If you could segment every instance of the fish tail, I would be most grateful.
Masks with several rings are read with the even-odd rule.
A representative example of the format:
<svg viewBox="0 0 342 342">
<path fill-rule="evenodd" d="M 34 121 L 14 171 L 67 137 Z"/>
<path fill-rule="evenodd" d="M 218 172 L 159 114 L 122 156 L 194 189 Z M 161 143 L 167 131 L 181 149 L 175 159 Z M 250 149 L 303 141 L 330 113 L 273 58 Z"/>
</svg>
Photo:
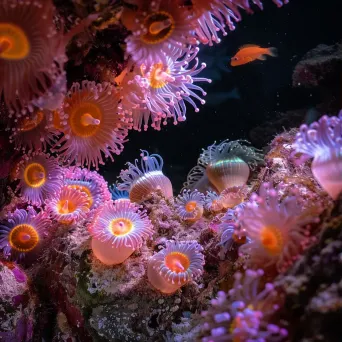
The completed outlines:
<svg viewBox="0 0 342 342">
<path fill-rule="evenodd" d="M 277 48 L 273 47 L 271 47 L 267 49 L 267 54 L 273 57 L 277 57 L 278 55 L 278 53 Z"/>
</svg>

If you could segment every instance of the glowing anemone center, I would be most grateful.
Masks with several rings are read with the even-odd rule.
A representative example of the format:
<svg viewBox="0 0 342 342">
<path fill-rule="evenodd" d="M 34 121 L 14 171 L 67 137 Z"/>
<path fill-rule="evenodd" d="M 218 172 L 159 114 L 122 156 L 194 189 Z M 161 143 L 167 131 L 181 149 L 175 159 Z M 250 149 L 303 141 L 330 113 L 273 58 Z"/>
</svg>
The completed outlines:
<svg viewBox="0 0 342 342">
<path fill-rule="evenodd" d="M 118 218 L 113 220 L 112 220 L 110 224 L 113 235 L 118 236 L 123 236 L 129 234 L 133 228 L 133 224 L 131 220 L 124 218 Z"/>
<path fill-rule="evenodd" d="M 56 110 L 52 112 L 52 121 L 54 128 L 58 129 L 56 130 L 62 131 L 63 127 L 61 123 L 60 115 L 58 111 L 57 112 Z"/>
<path fill-rule="evenodd" d="M 187 202 L 185 206 L 185 210 L 188 212 L 193 212 L 197 207 L 197 202 L 195 201 L 190 201 L 188 202 Z"/>
<path fill-rule="evenodd" d="M 77 209 L 76 208 L 75 204 L 71 201 L 67 199 L 61 199 L 57 204 L 57 210 L 59 213 L 60 214 L 65 215 L 73 212 Z"/>
<path fill-rule="evenodd" d="M 33 188 L 38 188 L 44 185 L 44 184 L 46 180 L 46 171 L 42 164 L 36 163 L 31 163 L 26 166 L 26 167 L 24 171 L 24 177 L 25 183 L 29 186 Z"/>
<path fill-rule="evenodd" d="M 155 89 L 158 89 L 164 87 L 167 83 L 172 82 L 174 81 L 174 77 L 170 76 L 170 71 L 168 68 L 165 72 L 164 69 L 165 69 L 163 63 L 157 63 L 152 66 L 149 76 L 149 78 L 150 86 Z"/>
<path fill-rule="evenodd" d="M 38 233 L 32 225 L 26 224 L 19 224 L 12 229 L 9 235 L 9 243 L 12 248 L 17 251 L 26 253 L 34 249 L 37 245 L 39 241 L 39 237 Z"/>
<path fill-rule="evenodd" d="M 82 106 L 76 106 L 75 110 L 70 114 L 70 126 L 73 133 L 77 136 L 84 138 L 90 137 L 95 135 L 99 129 L 101 124 L 102 114 L 100 108 L 96 105 L 92 103 L 82 103 Z"/>
<path fill-rule="evenodd" d="M 153 13 L 146 17 L 144 24 L 148 31 L 142 36 L 142 40 L 148 44 L 156 44 L 166 40 L 170 36 L 174 29 L 174 21 L 172 16 L 166 12 L 162 11 Z"/>
<path fill-rule="evenodd" d="M 93 202 L 93 198 L 89 188 L 83 185 L 78 185 L 74 184 L 76 185 L 70 185 L 67 187 L 81 191 L 87 195 L 88 201 L 88 208 L 90 208 L 92 206 Z"/>
<path fill-rule="evenodd" d="M 165 256 L 165 264 L 172 272 L 179 273 L 184 272 L 188 269 L 190 265 L 190 261 L 187 255 L 184 254 L 179 252 L 172 252 Z"/>
<path fill-rule="evenodd" d="M 27 37 L 23 30 L 18 26 L 11 23 L 0 23 L 0 58 L 12 60 L 17 60 L 24 59 L 29 54 L 30 50 L 30 45 Z"/>
<path fill-rule="evenodd" d="M 42 121 L 44 117 L 44 115 L 42 111 L 38 111 L 34 114 L 36 115 L 32 118 L 24 118 L 21 123 L 20 126 L 20 130 L 25 132 L 28 131 L 32 130 L 38 126 Z"/>
<path fill-rule="evenodd" d="M 280 255 L 283 249 L 284 242 L 283 240 L 283 236 L 279 228 L 278 228 L 274 226 L 266 226 L 261 229 L 260 235 L 260 239 L 263 246 L 267 251 L 269 254 L 274 255 Z"/>
</svg>

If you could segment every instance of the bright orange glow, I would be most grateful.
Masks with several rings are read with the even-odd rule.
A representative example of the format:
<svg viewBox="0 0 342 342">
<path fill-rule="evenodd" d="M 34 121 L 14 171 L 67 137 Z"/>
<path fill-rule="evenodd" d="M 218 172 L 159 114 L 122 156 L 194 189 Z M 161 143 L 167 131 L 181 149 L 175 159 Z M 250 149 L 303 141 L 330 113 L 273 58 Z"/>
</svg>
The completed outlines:
<svg viewBox="0 0 342 342">
<path fill-rule="evenodd" d="M 72 132 L 77 136 L 84 138 L 87 138 L 95 135 L 99 129 L 101 124 L 102 114 L 101 110 L 98 105 L 88 102 L 83 102 L 78 105 L 80 106 L 75 106 L 75 108 L 70 114 L 69 121 Z"/>
<path fill-rule="evenodd" d="M 24 132 L 32 130 L 38 126 L 42 121 L 44 117 L 44 115 L 42 111 L 37 111 L 32 118 L 24 118 L 20 123 L 19 128 L 20 126 L 20 131 L 24 131 Z"/>
<path fill-rule="evenodd" d="M 170 76 L 170 69 L 164 70 L 164 66 L 163 63 L 157 63 L 152 66 L 150 73 L 149 81 L 152 88 L 157 89 L 164 87 L 168 82 L 166 77 Z"/>
<path fill-rule="evenodd" d="M 21 224 L 16 226 L 11 230 L 8 238 L 11 248 L 19 252 L 23 252 L 24 253 L 29 252 L 34 249 L 37 245 L 39 241 L 39 237 L 38 233 L 32 225 L 26 224 Z"/>
<path fill-rule="evenodd" d="M 110 224 L 113 235 L 118 236 L 118 237 L 126 235 L 130 233 L 133 228 L 133 224 L 131 220 L 124 218 L 119 218 L 112 220 Z"/>
<path fill-rule="evenodd" d="M 264 227 L 263 227 L 260 233 L 260 239 L 263 246 L 267 251 L 269 254 L 274 255 L 278 255 L 282 253 L 284 243 L 283 238 L 283 236 L 279 228 L 275 226 L 266 226 Z"/>
<path fill-rule="evenodd" d="M 26 166 L 26 167 L 24 171 L 24 177 L 25 183 L 29 186 L 33 188 L 38 188 L 44 185 L 46 181 L 46 171 L 42 164 L 36 163 L 31 163 Z"/>
<path fill-rule="evenodd" d="M 75 211 L 77 206 L 71 201 L 67 199 L 61 199 L 57 204 L 57 210 L 59 214 L 63 215 L 71 213 Z"/>
<path fill-rule="evenodd" d="M 157 44 L 169 38 L 172 33 L 174 29 L 174 19 L 169 13 L 162 11 L 158 12 L 155 12 L 146 17 L 144 24 L 147 30 L 147 33 L 141 36 L 142 41 L 143 41 L 147 44 Z"/>
<path fill-rule="evenodd" d="M 190 261 L 188 257 L 188 256 L 183 253 L 177 252 L 173 252 L 165 256 L 165 265 L 173 272 L 179 273 L 184 272 L 188 269 L 190 265 Z"/>
<path fill-rule="evenodd" d="M 57 130 L 62 131 L 63 129 L 60 118 L 60 116 L 59 112 L 55 110 L 55 111 L 52 112 L 53 116 L 53 125 Z"/>
<path fill-rule="evenodd" d="M 185 206 L 185 210 L 188 212 L 193 212 L 197 207 L 197 202 L 195 201 L 190 201 L 188 202 L 187 202 Z"/>
<path fill-rule="evenodd" d="M 30 51 L 30 44 L 28 39 L 24 31 L 18 26 L 11 23 L 2 22 L 0 25 L 0 58 L 11 60 L 20 60 L 25 58 L 29 55 Z"/>
<path fill-rule="evenodd" d="M 81 191 L 86 194 L 88 198 L 88 202 L 87 207 L 90 208 L 92 206 L 93 202 L 93 198 L 89 188 L 83 185 L 73 184 L 71 184 L 67 187 Z"/>
</svg>

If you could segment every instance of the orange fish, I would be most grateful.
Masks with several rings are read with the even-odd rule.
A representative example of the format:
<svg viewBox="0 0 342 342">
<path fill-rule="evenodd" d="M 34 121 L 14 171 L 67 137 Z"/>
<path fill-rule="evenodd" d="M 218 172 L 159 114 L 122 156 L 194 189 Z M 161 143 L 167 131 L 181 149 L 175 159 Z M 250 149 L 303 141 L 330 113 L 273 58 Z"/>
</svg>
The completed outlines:
<svg viewBox="0 0 342 342">
<path fill-rule="evenodd" d="M 264 55 L 269 55 L 275 57 L 277 56 L 277 49 L 273 47 L 267 48 L 263 48 L 257 45 L 245 45 L 241 47 L 240 47 L 238 52 L 231 59 L 231 66 L 237 66 L 249 63 L 257 59 L 260 60 L 266 60 L 266 56 Z"/>
</svg>

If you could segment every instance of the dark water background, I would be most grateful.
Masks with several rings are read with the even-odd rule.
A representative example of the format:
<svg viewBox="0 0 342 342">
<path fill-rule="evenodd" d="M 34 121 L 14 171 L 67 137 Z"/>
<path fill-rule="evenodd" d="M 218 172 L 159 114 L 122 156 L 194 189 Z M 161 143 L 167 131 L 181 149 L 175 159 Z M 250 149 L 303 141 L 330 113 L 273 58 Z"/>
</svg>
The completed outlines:
<svg viewBox="0 0 342 342">
<path fill-rule="evenodd" d="M 187 105 L 187 121 L 174 126 L 171 122 L 159 132 L 150 129 L 146 132 L 131 131 L 123 152 L 113 164 L 109 162 L 99 171 L 110 183 L 114 182 L 125 163 L 139 157 L 140 149 L 145 149 L 152 153 L 158 153 L 164 158 L 164 172 L 172 181 L 175 191 L 179 191 L 189 171 L 195 164 L 201 150 L 216 141 L 227 139 L 249 139 L 251 130 L 273 117 L 278 112 L 283 112 L 294 109 L 314 107 L 319 101 L 319 95 L 311 90 L 292 87 L 292 77 L 293 69 L 306 52 L 321 44 L 331 45 L 342 41 L 342 29 L 341 25 L 342 5 L 341 0 L 291 0 L 289 4 L 279 9 L 269 0 L 264 0 L 264 12 L 256 10 L 254 15 L 244 14 L 242 22 L 236 25 L 236 30 L 223 37 L 222 42 L 211 47 L 201 46 L 199 57 L 201 62 L 206 62 L 208 66 L 200 75 L 213 79 L 213 84 L 202 84 L 208 94 L 206 98 L 208 104 L 200 107 L 200 112 L 196 113 Z M 237 51 L 240 46 L 245 44 L 257 44 L 264 47 L 271 46 L 278 48 L 279 57 L 275 58 L 270 57 L 265 61 L 256 61 L 247 65 L 233 68 L 229 66 L 229 60 Z M 253 145 L 258 145 L 254 138 Z"/>
</svg>

